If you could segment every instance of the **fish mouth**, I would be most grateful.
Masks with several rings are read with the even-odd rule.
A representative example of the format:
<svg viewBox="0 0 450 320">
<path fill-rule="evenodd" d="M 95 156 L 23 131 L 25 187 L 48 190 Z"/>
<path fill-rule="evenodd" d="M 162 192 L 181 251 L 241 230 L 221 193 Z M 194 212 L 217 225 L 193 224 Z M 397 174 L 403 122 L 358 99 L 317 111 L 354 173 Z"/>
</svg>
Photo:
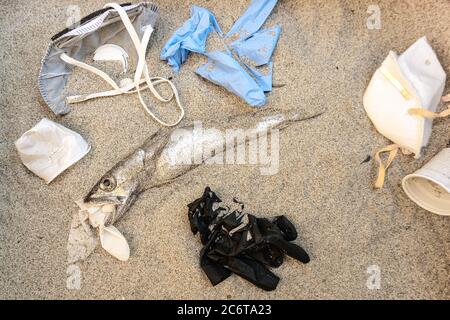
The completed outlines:
<svg viewBox="0 0 450 320">
<path fill-rule="evenodd" d="M 119 213 L 123 211 L 124 204 L 126 203 L 126 197 L 122 196 L 115 196 L 107 195 L 97 196 L 90 194 L 82 200 L 77 202 L 81 212 L 85 212 L 84 217 L 88 218 L 92 226 L 95 227 L 99 226 L 101 224 L 108 225 L 112 223 L 115 218 Z"/>
<path fill-rule="evenodd" d="M 95 205 L 93 206 L 114 205 L 122 205 L 126 203 L 126 196 L 96 196 L 88 195 L 88 196 L 84 198 L 83 202 L 86 204 Z"/>
<path fill-rule="evenodd" d="M 105 225 L 108 225 L 114 223 L 116 219 L 123 216 L 133 203 L 136 200 L 137 196 L 133 194 L 127 196 L 95 196 L 91 195 L 84 198 L 79 205 L 81 210 L 86 210 L 91 213 L 103 212 L 106 216 Z"/>
</svg>

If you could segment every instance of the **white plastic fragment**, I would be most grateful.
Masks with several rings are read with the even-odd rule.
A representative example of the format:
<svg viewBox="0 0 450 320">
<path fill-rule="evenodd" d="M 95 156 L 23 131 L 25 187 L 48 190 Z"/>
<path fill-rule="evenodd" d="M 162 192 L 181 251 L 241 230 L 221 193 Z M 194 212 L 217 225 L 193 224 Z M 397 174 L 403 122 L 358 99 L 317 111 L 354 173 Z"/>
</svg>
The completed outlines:
<svg viewBox="0 0 450 320">
<path fill-rule="evenodd" d="M 413 201 L 423 208 L 433 213 L 445 216 L 450 216 L 450 148 L 446 148 L 439 153 L 420 169 L 414 173 L 407 176 L 403 179 L 402 185 L 405 192 Z"/>
<path fill-rule="evenodd" d="M 124 73 L 128 72 L 128 61 L 129 57 L 125 50 L 121 47 L 117 45 L 111 44 L 106 44 L 101 46 L 95 51 L 94 56 L 94 61 L 120 61 L 122 64 Z"/>
<path fill-rule="evenodd" d="M 121 261 L 127 261 L 130 255 L 130 251 L 129 246 L 127 241 L 117 228 L 111 225 L 107 227 L 100 227 L 99 229 L 100 241 L 103 248 L 109 253 L 116 258 Z"/>
<path fill-rule="evenodd" d="M 108 205 L 103 205 L 101 210 L 102 210 L 103 213 L 111 213 L 115 210 L 115 206 L 112 204 L 106 204 Z"/>
<path fill-rule="evenodd" d="M 130 249 L 127 241 L 117 228 L 111 225 L 105 226 L 107 220 L 109 215 L 114 213 L 115 209 L 116 209 L 114 204 L 93 205 L 80 200 L 75 202 L 80 208 L 78 216 L 78 219 L 81 224 L 86 223 L 88 224 L 88 229 L 83 233 L 87 233 L 88 238 L 95 238 L 90 240 L 93 242 L 97 240 L 92 230 L 97 229 L 102 248 L 114 257 L 121 261 L 128 261 L 130 254 Z M 85 257 L 91 253 L 94 249 L 90 249 Z M 86 218 L 84 213 L 88 216 Z"/>
</svg>

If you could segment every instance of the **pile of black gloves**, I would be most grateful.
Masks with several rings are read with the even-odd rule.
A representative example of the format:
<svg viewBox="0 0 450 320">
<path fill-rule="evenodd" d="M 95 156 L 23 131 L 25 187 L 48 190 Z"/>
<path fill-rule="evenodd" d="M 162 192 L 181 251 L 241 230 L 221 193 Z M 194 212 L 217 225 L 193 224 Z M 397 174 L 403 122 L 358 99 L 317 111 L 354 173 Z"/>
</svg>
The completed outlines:
<svg viewBox="0 0 450 320">
<path fill-rule="evenodd" d="M 230 207 L 223 205 L 218 196 L 207 187 L 202 197 L 189 204 L 189 218 L 191 229 L 194 234 L 200 233 L 201 241 L 204 246 L 200 256 L 200 265 L 213 285 L 217 285 L 229 277 L 233 272 L 263 289 L 269 291 L 275 290 L 280 279 L 267 268 L 269 267 L 278 268 L 283 262 L 284 254 L 307 264 L 310 260 L 308 254 L 301 247 L 289 242 L 297 239 L 297 231 L 291 222 L 284 216 L 276 217 L 272 222 L 265 218 L 258 218 L 253 215 L 243 213 L 244 205 L 235 199 Z"/>
</svg>

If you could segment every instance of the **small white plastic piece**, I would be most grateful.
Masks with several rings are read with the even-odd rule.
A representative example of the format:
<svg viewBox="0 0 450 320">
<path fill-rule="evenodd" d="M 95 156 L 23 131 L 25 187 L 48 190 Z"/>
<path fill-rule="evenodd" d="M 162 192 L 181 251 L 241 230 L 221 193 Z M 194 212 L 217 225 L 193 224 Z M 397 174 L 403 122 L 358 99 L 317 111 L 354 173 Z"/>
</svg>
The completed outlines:
<svg viewBox="0 0 450 320">
<path fill-rule="evenodd" d="M 107 227 L 100 227 L 99 229 L 100 241 L 103 248 L 109 253 L 116 258 L 121 261 L 128 261 L 130 254 L 130 249 L 127 241 L 117 228 L 111 225 Z"/>
<path fill-rule="evenodd" d="M 103 205 L 101 210 L 102 210 L 103 213 L 112 213 L 115 209 L 115 205 L 111 204 L 106 204 L 108 205 Z"/>
<path fill-rule="evenodd" d="M 88 214 L 93 214 L 97 213 L 100 209 L 99 207 L 90 207 L 86 210 L 90 213 Z"/>
<path fill-rule="evenodd" d="M 100 211 L 95 212 L 97 213 L 89 213 L 89 223 L 90 223 L 92 227 L 97 228 L 104 225 L 106 220 L 106 214 Z"/>
<path fill-rule="evenodd" d="M 128 70 L 128 61 L 129 57 L 125 50 L 121 47 L 117 45 L 111 44 L 106 44 L 101 46 L 95 51 L 94 56 L 94 61 L 121 61 L 123 68 L 123 73 L 126 73 Z"/>
<path fill-rule="evenodd" d="M 125 78 L 120 81 L 120 88 L 124 88 L 130 86 L 134 86 L 134 83 L 132 79 L 129 78 Z"/>
</svg>

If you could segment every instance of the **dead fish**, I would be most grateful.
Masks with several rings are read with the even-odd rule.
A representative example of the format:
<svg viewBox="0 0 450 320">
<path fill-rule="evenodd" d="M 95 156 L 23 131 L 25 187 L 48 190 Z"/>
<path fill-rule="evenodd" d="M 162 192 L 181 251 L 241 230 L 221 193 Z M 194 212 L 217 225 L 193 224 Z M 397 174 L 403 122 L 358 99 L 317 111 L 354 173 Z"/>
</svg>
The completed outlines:
<svg viewBox="0 0 450 320">
<path fill-rule="evenodd" d="M 179 129 L 162 128 L 154 134 L 139 148 L 126 158 L 118 163 L 102 177 L 82 200 L 77 202 L 80 210 L 73 218 L 67 247 L 69 254 L 68 260 L 69 264 L 86 259 L 94 250 L 98 244 L 95 228 L 99 230 L 101 246 L 114 256 L 120 260 L 127 260 L 129 256 L 129 248 L 125 239 L 117 229 L 111 226 L 116 222 L 127 212 L 142 192 L 168 184 L 196 167 L 205 163 L 209 159 L 203 152 L 204 148 L 195 148 L 194 144 L 203 146 L 218 153 L 225 151 L 231 145 L 225 145 L 220 130 L 205 130 L 200 137 L 189 139 L 174 139 L 174 133 L 183 134 L 194 137 L 195 124 Z M 235 121 L 242 127 L 253 128 L 255 134 L 244 141 L 233 140 L 232 148 L 236 148 L 240 144 L 248 142 L 258 134 L 275 129 L 283 129 L 293 123 L 318 117 L 321 113 L 311 116 L 303 117 L 297 112 L 288 111 L 278 112 L 266 108 L 266 110 L 254 112 L 232 118 L 227 121 L 209 123 L 208 128 L 223 129 Z M 188 161 L 184 164 L 174 164 L 177 158 L 187 156 Z M 254 128 L 255 118 L 260 119 Z"/>
</svg>

